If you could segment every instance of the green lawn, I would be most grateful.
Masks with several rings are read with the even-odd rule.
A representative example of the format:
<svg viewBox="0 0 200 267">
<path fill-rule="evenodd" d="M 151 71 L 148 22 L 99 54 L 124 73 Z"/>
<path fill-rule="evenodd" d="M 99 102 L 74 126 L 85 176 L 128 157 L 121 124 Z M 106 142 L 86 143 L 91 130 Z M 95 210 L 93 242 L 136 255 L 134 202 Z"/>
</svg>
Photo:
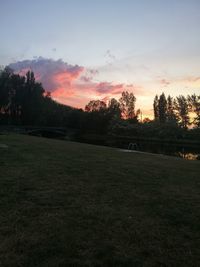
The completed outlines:
<svg viewBox="0 0 200 267">
<path fill-rule="evenodd" d="M 200 266 L 200 161 L 188 161 L 177 158 L 157 155 L 134 153 L 124 153 L 116 149 L 49 139 L 19 135 L 0 135 L 0 266 L 4 267 L 33 266 L 75 266 L 168 266 Z"/>
</svg>

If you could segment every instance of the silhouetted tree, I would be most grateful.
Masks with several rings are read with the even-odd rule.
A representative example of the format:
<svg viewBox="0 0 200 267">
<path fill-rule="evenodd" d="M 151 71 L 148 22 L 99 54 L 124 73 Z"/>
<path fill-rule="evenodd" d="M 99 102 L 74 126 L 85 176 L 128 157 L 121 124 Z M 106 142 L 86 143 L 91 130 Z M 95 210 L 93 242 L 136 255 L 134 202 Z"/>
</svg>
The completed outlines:
<svg viewBox="0 0 200 267">
<path fill-rule="evenodd" d="M 113 116 L 120 118 L 121 115 L 120 104 L 115 98 L 113 98 L 109 101 L 108 106 L 108 112 L 111 117 L 115 117 Z"/>
<path fill-rule="evenodd" d="M 42 109 L 43 101 L 44 96 L 43 95 L 45 91 L 44 90 L 41 84 L 35 81 L 34 73 L 30 71 L 28 71 L 26 75 L 26 76 L 23 93 L 22 96 L 22 120 L 23 124 L 30 124 L 32 125 L 37 124 L 38 117 L 40 116 L 40 113 Z"/>
<path fill-rule="evenodd" d="M 154 115 L 154 119 L 155 121 L 159 121 L 159 99 L 157 94 L 154 99 L 153 105 Z"/>
<path fill-rule="evenodd" d="M 181 96 L 176 97 L 175 104 L 175 109 L 176 109 L 179 122 L 179 123 L 183 128 L 187 128 L 190 124 L 189 119 L 189 106 L 187 100 L 184 96 L 180 95 Z"/>
<path fill-rule="evenodd" d="M 160 123 L 165 123 L 167 119 L 167 101 L 164 93 L 162 93 L 159 98 L 158 102 L 158 106 L 159 118 Z"/>
<path fill-rule="evenodd" d="M 133 93 L 130 93 L 126 91 L 127 92 L 122 92 L 122 95 L 120 99 L 119 100 L 121 112 L 121 115 L 123 119 L 136 119 L 137 121 L 137 115 L 135 111 L 135 105 L 136 99 Z"/>
<path fill-rule="evenodd" d="M 21 118 L 23 102 L 23 95 L 25 80 L 25 78 L 17 74 L 13 74 L 10 79 L 11 83 L 10 97 L 9 101 L 10 117 L 12 123 L 19 124 L 21 123 Z"/>
<path fill-rule="evenodd" d="M 104 101 L 100 100 L 91 100 L 85 107 L 85 111 L 88 112 L 99 111 L 103 109 L 106 109 L 106 103 Z"/>
<path fill-rule="evenodd" d="M 3 69 L 5 70 L 1 70 L 0 75 L 0 109 L 1 119 L 7 117 L 9 114 L 9 105 L 10 99 L 11 83 L 10 78 L 12 74 L 12 71 L 8 68 Z"/>
<path fill-rule="evenodd" d="M 200 127 L 200 95 L 193 94 L 192 96 L 188 95 L 187 100 L 188 98 L 188 102 L 190 109 L 190 111 L 194 113 L 195 115 L 193 122 L 193 123 L 196 127 Z"/>
<path fill-rule="evenodd" d="M 176 123 L 177 121 L 176 115 L 175 112 L 174 102 L 173 98 L 169 95 L 167 99 L 167 122 L 172 123 Z"/>
</svg>

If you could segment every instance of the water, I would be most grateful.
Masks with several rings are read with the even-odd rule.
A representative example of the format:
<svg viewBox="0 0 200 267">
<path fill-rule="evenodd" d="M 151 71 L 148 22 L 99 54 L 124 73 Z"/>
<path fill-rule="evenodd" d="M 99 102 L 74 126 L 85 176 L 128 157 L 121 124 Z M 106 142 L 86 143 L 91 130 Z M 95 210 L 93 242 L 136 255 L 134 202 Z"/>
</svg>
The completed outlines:
<svg viewBox="0 0 200 267">
<path fill-rule="evenodd" d="M 174 156 L 186 159 L 187 160 L 200 160 L 200 147 L 196 146 L 183 145 L 165 144 L 160 144 L 148 142 L 137 142 L 138 151 L 167 155 Z M 125 148 L 128 148 L 128 144 L 127 147 Z"/>
<path fill-rule="evenodd" d="M 183 158 L 187 160 L 200 160 L 200 145 L 198 146 L 187 144 L 176 144 L 157 141 L 144 140 L 130 139 L 129 140 L 121 138 L 116 138 L 105 140 L 90 138 L 86 139 L 85 138 L 83 139 L 74 140 L 76 141 L 83 142 L 91 144 L 109 146 L 121 149 L 127 152 L 129 150 L 128 148 L 139 151 L 144 152 L 159 154 L 161 154 L 178 157 Z M 130 144 L 134 144 L 131 147 Z"/>
</svg>

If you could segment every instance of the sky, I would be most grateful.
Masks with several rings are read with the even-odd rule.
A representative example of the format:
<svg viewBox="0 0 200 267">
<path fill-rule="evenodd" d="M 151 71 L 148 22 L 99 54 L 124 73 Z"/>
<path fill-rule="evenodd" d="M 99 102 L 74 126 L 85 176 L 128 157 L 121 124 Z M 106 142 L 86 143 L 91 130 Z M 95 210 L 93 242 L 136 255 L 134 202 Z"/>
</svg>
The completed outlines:
<svg viewBox="0 0 200 267">
<path fill-rule="evenodd" d="M 119 98 L 122 91 L 133 92 L 137 99 L 136 106 L 142 110 L 144 116 L 152 118 L 152 105 L 154 96 L 163 92 L 167 95 L 177 96 L 181 94 L 186 95 L 195 93 L 200 95 L 200 0 L 194 0 L 66 0 L 0 0 L 0 66 L 10 65 L 16 72 L 23 74 L 29 69 L 33 70 L 38 81 L 42 82 L 45 90 L 50 91 L 53 98 L 57 101 L 71 106 L 83 108 L 90 100 L 99 99 L 106 101 L 113 97 Z"/>
</svg>

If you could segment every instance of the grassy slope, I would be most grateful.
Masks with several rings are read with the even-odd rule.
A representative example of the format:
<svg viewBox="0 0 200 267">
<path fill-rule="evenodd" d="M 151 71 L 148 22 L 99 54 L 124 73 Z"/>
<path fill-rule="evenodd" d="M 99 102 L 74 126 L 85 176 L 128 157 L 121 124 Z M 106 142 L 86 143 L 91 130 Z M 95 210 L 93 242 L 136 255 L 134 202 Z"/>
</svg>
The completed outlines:
<svg viewBox="0 0 200 267">
<path fill-rule="evenodd" d="M 0 144 L 7 144 L 8 148 L 0 148 L 0 266 L 34 266 L 169 266 L 200 266 L 199 248 L 200 232 L 199 228 L 200 210 L 200 161 L 193 162 L 171 157 L 130 153 L 124 153 L 115 149 L 55 140 L 16 135 L 2 136 L 0 138 Z"/>
</svg>

